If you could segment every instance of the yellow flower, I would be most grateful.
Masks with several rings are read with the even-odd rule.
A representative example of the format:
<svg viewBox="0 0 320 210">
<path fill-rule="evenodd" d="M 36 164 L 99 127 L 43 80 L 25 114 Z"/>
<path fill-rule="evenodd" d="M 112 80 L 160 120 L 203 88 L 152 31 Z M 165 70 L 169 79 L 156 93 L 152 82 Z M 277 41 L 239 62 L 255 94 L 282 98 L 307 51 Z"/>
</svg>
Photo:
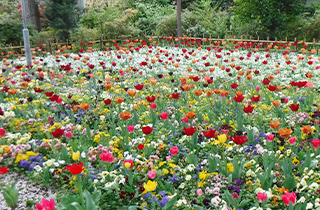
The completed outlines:
<svg viewBox="0 0 320 210">
<path fill-rule="evenodd" d="M 162 170 L 165 175 L 169 173 L 170 172 L 166 169 L 162 169 Z"/>
<path fill-rule="evenodd" d="M 200 181 L 199 183 L 198 181 L 198 187 L 201 188 L 204 184 L 205 186 L 205 182 Z"/>
<path fill-rule="evenodd" d="M 77 152 L 73 152 L 72 154 L 72 158 L 75 162 L 76 161 L 80 158 L 80 153 L 78 150 Z"/>
<path fill-rule="evenodd" d="M 28 157 L 29 159 L 28 155 L 19 153 L 18 154 L 16 157 L 15 163 L 19 163 L 21 160 L 25 160 L 28 161 Z"/>
<path fill-rule="evenodd" d="M 209 175 L 208 176 L 207 171 L 201 171 L 201 173 L 199 175 L 199 179 L 201 179 L 205 180 Z"/>
<path fill-rule="evenodd" d="M 301 162 L 295 157 L 294 157 L 292 163 L 293 165 L 297 165 Z"/>
<path fill-rule="evenodd" d="M 224 134 L 222 134 L 218 136 L 218 140 L 220 144 L 222 144 L 226 142 L 227 138 L 228 137 Z"/>
<path fill-rule="evenodd" d="M 151 192 L 155 190 L 157 186 L 157 182 L 156 181 L 152 181 L 148 180 L 148 182 L 143 184 L 143 186 L 145 190 L 143 193 L 143 194 L 149 192 Z"/>
<path fill-rule="evenodd" d="M 233 172 L 234 171 L 234 167 L 232 163 L 228 163 L 227 166 L 227 171 L 229 172 Z"/>
<path fill-rule="evenodd" d="M 27 154 L 25 155 L 28 155 L 30 157 L 31 156 L 35 156 L 39 154 L 40 153 L 34 153 L 33 151 L 29 151 L 25 153 Z"/>
</svg>

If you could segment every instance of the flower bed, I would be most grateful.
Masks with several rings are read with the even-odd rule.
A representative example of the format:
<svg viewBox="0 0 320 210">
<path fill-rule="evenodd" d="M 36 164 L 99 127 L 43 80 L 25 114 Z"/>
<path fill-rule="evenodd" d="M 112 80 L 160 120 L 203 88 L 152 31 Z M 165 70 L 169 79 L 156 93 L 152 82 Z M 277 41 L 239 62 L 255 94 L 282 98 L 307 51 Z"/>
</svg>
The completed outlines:
<svg viewBox="0 0 320 210">
<path fill-rule="evenodd" d="M 218 43 L 216 48 L 197 48 L 163 47 L 142 43 L 140 47 L 117 48 L 103 52 L 90 50 L 78 54 L 61 50 L 56 52 L 56 56 L 36 57 L 32 67 L 23 66 L 22 61 L 4 62 L 1 77 L 0 108 L 0 155 L 1 173 L 5 173 L 8 169 L 23 172 L 47 185 L 55 185 L 65 190 L 55 198 L 56 208 L 66 210 L 69 206 L 91 209 L 155 208 L 206 209 L 262 209 L 313 209 L 320 208 L 319 200 L 319 138 L 320 108 L 318 92 L 320 87 L 319 76 L 319 58 L 315 50 L 297 52 L 281 51 L 271 52 L 257 48 L 244 49 L 248 43 L 236 43 L 233 49 L 222 49 Z M 43 202 L 36 207 L 47 206 L 54 209 L 53 200 Z M 268 47 L 278 48 L 284 43 L 277 43 Z"/>
</svg>

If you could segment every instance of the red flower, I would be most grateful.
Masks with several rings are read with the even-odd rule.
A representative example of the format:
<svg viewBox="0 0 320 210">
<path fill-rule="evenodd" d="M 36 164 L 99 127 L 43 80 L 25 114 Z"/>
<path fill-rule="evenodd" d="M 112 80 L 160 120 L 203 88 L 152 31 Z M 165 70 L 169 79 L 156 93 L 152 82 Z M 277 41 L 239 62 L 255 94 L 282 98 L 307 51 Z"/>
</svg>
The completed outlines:
<svg viewBox="0 0 320 210">
<path fill-rule="evenodd" d="M 179 149 L 177 149 L 179 148 L 174 146 L 170 148 L 170 154 L 172 155 L 176 155 L 177 154 Z"/>
<path fill-rule="evenodd" d="M 265 85 L 269 85 L 270 82 L 272 82 L 268 79 L 266 78 L 261 82 Z"/>
<path fill-rule="evenodd" d="M 295 81 L 291 81 L 293 82 L 290 82 L 290 84 L 292 87 L 297 86 L 297 83 Z"/>
<path fill-rule="evenodd" d="M 316 148 L 320 147 L 320 140 L 319 139 L 315 139 L 310 143 L 312 143 L 315 149 L 318 149 Z"/>
<path fill-rule="evenodd" d="M 149 126 L 145 126 L 147 127 L 142 127 L 142 130 L 144 134 L 149 135 L 153 130 L 154 129 Z"/>
<path fill-rule="evenodd" d="M 211 129 L 207 131 L 204 131 L 202 132 L 204 136 L 208 139 L 212 138 L 216 138 L 219 133 L 215 130 Z"/>
<path fill-rule="evenodd" d="M 239 95 L 233 98 L 233 99 L 238 103 L 242 102 L 244 98 L 242 95 Z"/>
<path fill-rule="evenodd" d="M 194 127 L 190 127 L 188 128 L 184 127 L 183 132 L 184 130 L 185 135 L 190 136 L 191 136 L 197 131 Z"/>
<path fill-rule="evenodd" d="M 197 76 L 192 78 L 194 82 L 196 82 L 200 80 L 200 77 Z"/>
<path fill-rule="evenodd" d="M 230 85 L 233 89 L 236 89 L 239 85 L 236 83 L 234 83 Z"/>
<path fill-rule="evenodd" d="M 140 144 L 136 147 L 140 150 L 143 150 L 144 146 L 144 144 Z"/>
<path fill-rule="evenodd" d="M 255 107 L 253 107 L 250 105 L 249 105 L 243 108 L 243 110 L 244 112 L 248 114 L 248 113 L 252 113 L 254 108 Z"/>
<path fill-rule="evenodd" d="M 53 92 L 47 92 L 44 94 L 48 97 L 50 97 L 55 93 Z"/>
<path fill-rule="evenodd" d="M 70 166 L 66 166 L 67 170 L 73 175 L 76 175 L 81 173 L 83 169 L 83 164 L 81 161 L 78 166 L 78 164 L 74 163 Z"/>
<path fill-rule="evenodd" d="M 154 96 L 148 96 L 147 95 L 146 100 L 151 103 L 155 101 L 154 100 L 157 98 Z"/>
<path fill-rule="evenodd" d="M 257 96 L 252 96 L 250 99 L 254 102 L 259 102 L 261 100 L 261 96 L 259 95 Z"/>
<path fill-rule="evenodd" d="M 139 84 L 135 86 L 134 87 L 138 90 L 142 90 L 144 86 L 143 84 Z"/>
<path fill-rule="evenodd" d="M 265 59 L 262 63 L 265 65 L 268 63 Z"/>
<path fill-rule="evenodd" d="M 269 85 L 268 89 L 271 91 L 275 91 L 277 87 L 276 85 L 273 86 Z"/>
<path fill-rule="evenodd" d="M 180 97 L 180 93 L 172 93 L 172 98 L 175 99 L 179 99 Z"/>
<path fill-rule="evenodd" d="M 248 139 L 247 136 L 233 136 L 235 137 L 231 140 L 234 142 L 238 145 L 243 145 L 246 141 L 247 143 Z"/>
<path fill-rule="evenodd" d="M 48 99 L 52 100 L 50 101 L 57 101 L 59 99 L 59 95 L 54 95 Z"/>
<path fill-rule="evenodd" d="M 283 202 L 287 205 L 289 205 L 290 201 L 293 205 L 296 201 L 296 194 L 293 192 L 289 193 L 285 193 L 284 195 L 281 195 Z"/>
<path fill-rule="evenodd" d="M 0 170 L 0 174 L 4 174 L 8 172 L 10 170 L 6 167 L 1 167 Z"/>
<path fill-rule="evenodd" d="M 292 111 L 297 111 L 299 108 L 299 104 L 292 104 L 289 106 Z"/>
<path fill-rule="evenodd" d="M 304 87 L 307 83 L 307 81 L 299 81 L 297 82 L 296 83 L 296 84 L 299 88 Z"/>
<path fill-rule="evenodd" d="M 125 167 L 128 169 L 131 169 L 133 166 L 133 160 L 124 160 L 123 165 Z"/>
<path fill-rule="evenodd" d="M 111 99 L 106 99 L 108 100 L 104 100 L 105 105 L 110 105 L 112 101 Z"/>
<path fill-rule="evenodd" d="M 63 130 L 59 128 L 57 129 L 53 132 L 50 133 L 56 138 L 60 138 L 64 133 L 64 130 Z"/>
</svg>

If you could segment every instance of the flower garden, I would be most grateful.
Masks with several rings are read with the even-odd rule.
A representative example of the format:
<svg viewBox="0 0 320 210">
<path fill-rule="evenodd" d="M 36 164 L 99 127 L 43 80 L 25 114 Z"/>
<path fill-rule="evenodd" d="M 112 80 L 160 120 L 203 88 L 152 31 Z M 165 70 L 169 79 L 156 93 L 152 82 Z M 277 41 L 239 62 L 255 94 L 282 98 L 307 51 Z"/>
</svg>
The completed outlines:
<svg viewBox="0 0 320 210">
<path fill-rule="evenodd" d="M 9 170 L 24 174 L 59 190 L 56 197 L 50 200 L 46 198 L 36 204 L 36 209 L 282 209 L 320 209 L 319 137 L 320 127 L 320 83 L 318 79 L 320 74 L 320 58 L 317 51 L 303 42 L 287 43 L 281 41 L 274 43 L 259 43 L 229 40 L 223 41 L 210 41 L 210 45 L 190 39 L 181 46 L 175 45 L 173 38 L 161 42 L 152 39 L 129 41 L 119 44 L 110 42 L 105 51 L 95 50 L 94 44 L 80 45 L 76 53 L 75 46 L 61 46 L 54 55 L 44 52 L 44 56 L 33 56 L 33 66 L 25 66 L 23 58 L 3 59 L 0 78 L 0 177 Z M 41 47 L 34 53 L 43 53 Z"/>
</svg>

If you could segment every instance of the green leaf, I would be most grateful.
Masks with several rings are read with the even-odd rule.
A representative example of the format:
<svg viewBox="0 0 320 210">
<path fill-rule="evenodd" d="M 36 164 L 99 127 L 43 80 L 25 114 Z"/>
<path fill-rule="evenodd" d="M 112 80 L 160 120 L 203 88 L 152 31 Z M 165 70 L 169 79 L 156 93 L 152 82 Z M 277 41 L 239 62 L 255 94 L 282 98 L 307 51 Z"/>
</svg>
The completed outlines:
<svg viewBox="0 0 320 210">
<path fill-rule="evenodd" d="M 95 210 L 97 209 L 95 205 L 92 197 L 90 193 L 89 193 L 86 189 L 83 193 L 85 197 L 86 201 L 86 210 Z"/>
<path fill-rule="evenodd" d="M 196 209 L 194 210 L 204 210 L 204 208 L 203 207 L 198 205 L 197 205 L 192 206 Z"/>
<path fill-rule="evenodd" d="M 292 191 L 292 190 L 296 185 L 297 184 L 295 178 L 291 175 L 287 175 L 283 183 L 283 186 L 290 191 Z"/>
<path fill-rule="evenodd" d="M 3 192 L 3 196 L 5 199 L 8 206 L 12 208 L 13 207 L 15 206 L 15 202 L 14 201 L 8 192 L 4 191 Z"/>
<path fill-rule="evenodd" d="M 217 167 L 217 162 L 215 157 L 211 158 L 208 159 L 209 165 L 208 169 L 209 167 L 209 173 L 215 172 Z"/>
<path fill-rule="evenodd" d="M 144 209 L 139 206 L 131 206 L 127 208 L 129 209 L 127 210 L 131 210 Z"/>
<path fill-rule="evenodd" d="M 175 204 L 177 200 L 176 198 L 175 198 L 171 200 L 167 203 L 166 204 L 163 208 L 163 210 L 169 210 L 170 209 L 171 210 Z"/>
<path fill-rule="evenodd" d="M 63 147 L 61 153 L 60 157 L 62 161 L 63 160 L 66 161 L 67 164 L 70 163 L 70 157 L 68 153 L 68 151 L 66 147 Z"/>
<path fill-rule="evenodd" d="M 74 210 L 74 208 L 77 210 L 83 210 L 83 209 L 79 203 L 77 202 L 74 202 L 70 203 L 70 204 L 67 209 L 68 210 Z"/>
</svg>

